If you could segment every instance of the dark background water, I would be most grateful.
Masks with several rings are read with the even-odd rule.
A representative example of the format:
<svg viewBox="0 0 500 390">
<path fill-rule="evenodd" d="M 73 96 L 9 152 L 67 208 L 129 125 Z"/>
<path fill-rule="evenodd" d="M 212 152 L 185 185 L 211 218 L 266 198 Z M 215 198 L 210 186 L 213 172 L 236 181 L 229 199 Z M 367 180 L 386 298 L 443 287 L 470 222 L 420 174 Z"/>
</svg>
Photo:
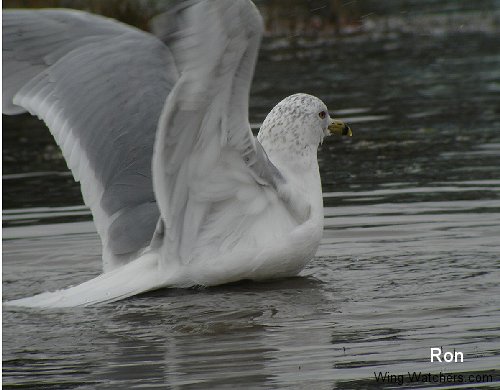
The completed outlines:
<svg viewBox="0 0 500 390">
<path fill-rule="evenodd" d="M 5 387 L 48 388 L 235 388 L 366 388 L 379 386 L 373 372 L 400 374 L 416 371 L 462 373 L 468 383 L 470 375 L 489 375 L 499 381 L 500 351 L 499 279 L 500 273 L 500 35 L 498 2 L 378 2 L 370 12 L 370 2 L 362 3 L 361 27 L 346 25 L 343 35 L 287 33 L 265 37 L 251 95 L 251 121 L 256 129 L 272 106 L 284 97 L 297 91 L 320 96 L 335 115 L 350 123 L 355 135 L 351 140 L 329 138 L 319 150 L 325 205 L 325 233 L 317 256 L 299 278 L 261 284 L 247 283 L 202 290 L 165 290 L 103 307 L 59 311 L 3 310 L 3 383 Z M 82 204 L 80 193 L 48 131 L 34 117 L 3 117 L 3 286 L 4 300 L 79 283 L 100 273 L 100 245 L 88 210 Z M 464 364 L 430 364 L 429 348 L 464 351 Z M 432 387 L 440 384 L 404 380 L 407 387 Z"/>
</svg>

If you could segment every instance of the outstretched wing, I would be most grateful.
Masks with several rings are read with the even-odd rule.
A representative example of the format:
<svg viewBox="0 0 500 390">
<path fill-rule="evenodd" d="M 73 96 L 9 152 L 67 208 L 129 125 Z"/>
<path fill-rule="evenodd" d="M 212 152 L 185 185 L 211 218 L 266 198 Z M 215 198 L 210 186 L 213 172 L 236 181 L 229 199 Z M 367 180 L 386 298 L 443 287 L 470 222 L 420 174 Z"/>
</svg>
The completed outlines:
<svg viewBox="0 0 500 390">
<path fill-rule="evenodd" d="M 103 243 L 104 270 L 108 270 L 133 257 L 137 251 L 149 244 L 159 217 L 159 213 L 152 187 L 151 160 L 157 123 L 166 98 L 179 76 L 171 52 L 161 41 L 151 35 L 113 20 L 79 11 L 67 10 L 12 11 L 4 10 L 2 14 L 3 22 L 3 113 L 14 114 L 28 111 L 44 120 L 59 145 L 75 179 L 80 181 L 85 203 L 91 208 L 96 226 Z"/>
<path fill-rule="evenodd" d="M 176 60 L 183 70 L 181 77 L 169 96 L 160 119 L 153 160 L 153 184 L 164 225 L 164 259 L 185 264 L 200 258 L 213 257 L 246 245 L 259 247 L 263 238 L 258 231 L 263 224 L 268 231 L 274 220 L 283 220 L 283 214 L 277 219 L 275 213 L 286 214 L 290 223 L 283 230 L 293 225 L 293 220 L 279 196 L 283 179 L 278 171 L 267 158 L 265 152 L 252 135 L 248 119 L 248 105 L 249 91 L 263 29 L 261 16 L 249 0 L 213 0 L 194 4 L 178 10 L 186 26 L 177 32 L 177 39 L 172 47 Z M 266 238 L 273 240 L 272 234 Z"/>
</svg>

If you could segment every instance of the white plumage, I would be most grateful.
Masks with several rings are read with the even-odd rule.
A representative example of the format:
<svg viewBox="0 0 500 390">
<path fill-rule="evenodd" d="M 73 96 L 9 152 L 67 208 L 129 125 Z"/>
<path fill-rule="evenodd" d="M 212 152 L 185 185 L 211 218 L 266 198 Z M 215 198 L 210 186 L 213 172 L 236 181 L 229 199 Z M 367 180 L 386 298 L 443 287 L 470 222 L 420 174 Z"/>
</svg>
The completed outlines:
<svg viewBox="0 0 500 390">
<path fill-rule="evenodd" d="M 158 288 L 215 285 L 245 279 L 257 280 L 296 275 L 313 256 L 321 239 L 323 227 L 323 205 L 316 150 L 333 123 L 324 104 L 312 95 L 298 94 L 284 99 L 268 115 L 256 140 L 252 135 L 248 119 L 248 97 L 262 32 L 262 20 L 250 0 L 190 1 L 174 10 L 179 26 L 168 34 L 166 45 L 151 35 L 102 17 L 66 10 L 4 12 L 4 112 L 14 114 L 26 110 L 44 119 L 61 148 L 75 179 L 80 180 L 85 202 L 91 208 L 103 245 L 104 274 L 75 287 L 8 302 L 20 306 L 55 307 L 86 305 L 113 301 Z"/>
</svg>

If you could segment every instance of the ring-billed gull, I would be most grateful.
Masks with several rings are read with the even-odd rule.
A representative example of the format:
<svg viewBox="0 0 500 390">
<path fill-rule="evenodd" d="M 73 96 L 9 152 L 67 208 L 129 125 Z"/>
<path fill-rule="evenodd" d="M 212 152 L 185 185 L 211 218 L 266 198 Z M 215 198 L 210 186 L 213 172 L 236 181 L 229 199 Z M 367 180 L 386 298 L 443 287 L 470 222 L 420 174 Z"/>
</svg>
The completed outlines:
<svg viewBox="0 0 500 390">
<path fill-rule="evenodd" d="M 317 150 L 324 137 L 330 134 L 351 135 L 351 130 L 340 121 L 331 118 L 324 103 L 312 95 L 298 94 L 287 97 L 274 107 L 265 120 L 256 139 L 252 134 L 248 118 L 248 97 L 263 29 L 262 18 L 250 0 L 186 1 L 175 9 L 175 28 L 169 28 L 167 44 L 152 35 L 110 19 L 74 10 L 3 11 L 3 112 L 11 115 L 27 111 L 45 120 L 76 179 L 80 181 L 84 200 L 90 208 L 103 245 L 103 274 L 74 287 L 8 302 L 20 306 L 57 307 L 86 305 L 113 301 L 158 288 L 221 284 L 246 279 L 259 280 L 296 275 L 314 255 L 321 239 L 323 227 L 322 191 L 317 159 Z"/>
</svg>

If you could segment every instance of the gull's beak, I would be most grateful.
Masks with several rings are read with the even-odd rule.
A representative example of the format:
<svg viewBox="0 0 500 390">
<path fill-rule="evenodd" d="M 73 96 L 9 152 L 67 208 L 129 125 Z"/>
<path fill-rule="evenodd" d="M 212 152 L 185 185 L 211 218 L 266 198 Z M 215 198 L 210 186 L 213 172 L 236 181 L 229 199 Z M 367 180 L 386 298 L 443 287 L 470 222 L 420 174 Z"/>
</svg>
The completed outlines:
<svg viewBox="0 0 500 390">
<path fill-rule="evenodd" d="M 352 137 L 352 131 L 349 126 L 348 126 L 343 122 L 339 120 L 332 120 L 332 122 L 328 127 L 329 132 L 330 130 L 330 134 L 346 136 Z"/>
</svg>

